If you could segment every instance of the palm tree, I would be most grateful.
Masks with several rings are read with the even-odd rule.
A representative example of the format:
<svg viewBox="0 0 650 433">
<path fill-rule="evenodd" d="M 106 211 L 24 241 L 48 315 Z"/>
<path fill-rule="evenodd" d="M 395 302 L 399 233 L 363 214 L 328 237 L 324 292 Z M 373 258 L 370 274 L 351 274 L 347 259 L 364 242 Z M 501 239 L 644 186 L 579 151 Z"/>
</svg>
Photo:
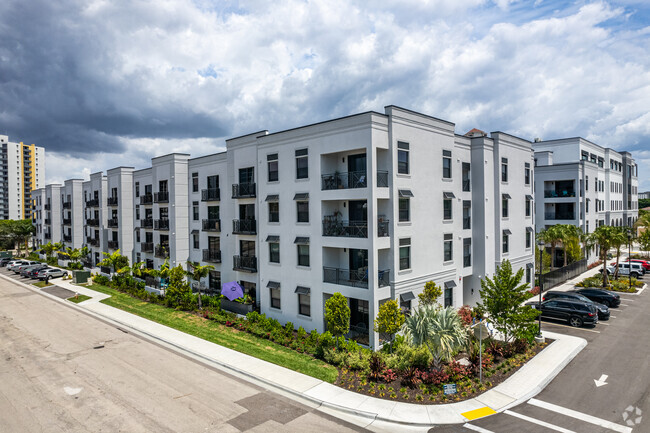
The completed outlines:
<svg viewBox="0 0 650 433">
<path fill-rule="evenodd" d="M 603 278 L 602 284 L 603 288 L 608 286 L 608 277 L 606 269 L 607 261 L 607 253 L 612 245 L 612 239 L 615 235 L 615 227 L 603 225 L 596 228 L 593 233 L 590 234 L 590 242 L 599 246 L 599 251 L 600 259 L 603 263 L 602 279 Z"/>
<path fill-rule="evenodd" d="M 462 348 L 466 342 L 467 334 L 464 329 L 461 320 L 454 308 L 449 307 L 441 309 L 437 309 L 430 306 L 426 306 L 417 309 L 406 319 L 403 327 L 407 341 L 414 346 L 425 345 L 433 357 L 435 369 L 440 369 L 442 361 L 449 361 L 455 352 Z"/>
<path fill-rule="evenodd" d="M 48 259 L 49 259 L 54 252 L 55 250 L 55 246 L 50 242 L 48 242 L 48 243 L 42 246 L 42 250 L 45 252 L 47 260 Z"/>
<path fill-rule="evenodd" d="M 555 252 L 558 244 L 562 242 L 564 235 L 561 225 L 555 225 L 550 227 L 543 229 L 538 233 L 538 239 L 542 240 L 545 244 L 550 245 L 551 251 L 551 271 L 554 267 L 555 259 Z"/>
<path fill-rule="evenodd" d="M 574 225 L 567 224 L 565 225 L 561 225 L 560 229 L 563 236 L 562 240 L 562 244 L 564 249 L 564 261 L 563 266 L 567 266 L 568 262 L 569 250 L 570 246 L 577 245 L 572 248 L 579 248 L 580 242 L 583 236 L 583 232 L 581 228 Z"/>
<path fill-rule="evenodd" d="M 620 255 L 622 246 L 627 245 L 627 233 L 624 227 L 613 227 L 612 235 L 611 240 L 611 247 L 616 249 L 616 267 L 614 273 L 614 278 L 618 280 Z"/>
<path fill-rule="evenodd" d="M 104 252 L 104 259 L 98 264 L 101 266 L 106 266 L 112 268 L 116 272 L 120 273 L 124 273 L 122 269 L 128 267 L 129 262 L 127 257 L 120 254 L 120 249 L 111 254 Z"/>
<path fill-rule="evenodd" d="M 188 269 L 186 272 L 186 275 L 193 280 L 197 282 L 198 296 L 198 303 L 199 309 L 202 309 L 200 283 L 201 280 L 209 275 L 210 271 L 214 270 L 214 266 L 210 265 L 206 265 L 202 266 L 199 262 L 193 262 L 189 260 L 186 262 Z"/>
</svg>

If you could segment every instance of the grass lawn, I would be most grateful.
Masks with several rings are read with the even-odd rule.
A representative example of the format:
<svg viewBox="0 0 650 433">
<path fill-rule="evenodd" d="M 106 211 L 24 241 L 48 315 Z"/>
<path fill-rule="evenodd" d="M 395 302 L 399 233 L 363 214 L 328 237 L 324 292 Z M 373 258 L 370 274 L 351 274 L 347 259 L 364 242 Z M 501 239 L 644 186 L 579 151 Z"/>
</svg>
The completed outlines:
<svg viewBox="0 0 650 433">
<path fill-rule="evenodd" d="M 32 284 L 35 286 L 41 288 L 49 286 L 52 286 L 53 284 L 48 282 L 47 284 L 45 281 L 39 281 L 37 282 Z"/>
<path fill-rule="evenodd" d="M 210 321 L 189 313 L 142 301 L 105 286 L 93 284 L 87 288 L 112 296 L 99 302 L 128 312 L 222 346 L 226 347 L 328 382 L 332 383 L 338 378 L 338 369 L 324 362 L 272 342 L 232 328 Z"/>
<path fill-rule="evenodd" d="M 91 297 L 84 295 L 77 295 L 79 296 L 68 298 L 67 300 L 72 302 L 75 303 L 79 303 L 89 299 L 91 299 Z"/>
</svg>

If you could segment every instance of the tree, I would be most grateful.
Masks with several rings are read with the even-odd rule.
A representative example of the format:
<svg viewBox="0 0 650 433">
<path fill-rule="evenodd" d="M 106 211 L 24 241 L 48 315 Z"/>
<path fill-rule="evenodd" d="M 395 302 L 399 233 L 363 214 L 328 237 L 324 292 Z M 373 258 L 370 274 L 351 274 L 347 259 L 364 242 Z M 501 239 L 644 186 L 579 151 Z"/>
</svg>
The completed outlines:
<svg viewBox="0 0 650 433">
<path fill-rule="evenodd" d="M 168 305 L 172 307 L 178 307 L 189 308 L 191 296 L 191 291 L 189 283 L 185 279 L 186 273 L 182 266 L 179 265 L 169 270 L 169 283 L 165 295 Z"/>
<path fill-rule="evenodd" d="M 582 259 L 582 252 L 580 244 L 583 234 L 582 229 L 577 226 L 568 224 L 566 225 L 561 225 L 562 243 L 564 250 L 564 261 L 563 265 L 567 267 L 567 264 Z"/>
<path fill-rule="evenodd" d="M 414 346 L 425 345 L 433 357 L 435 368 L 439 370 L 443 361 L 449 361 L 456 352 L 466 344 L 467 334 L 457 313 L 452 307 L 438 308 L 430 305 L 417 308 L 405 321 L 403 328 L 407 341 Z"/>
<path fill-rule="evenodd" d="M 637 241 L 639 243 L 641 250 L 645 251 L 646 253 L 646 258 L 648 255 L 649 250 L 650 252 L 650 229 L 647 229 L 644 231 L 638 236 Z"/>
<path fill-rule="evenodd" d="M 553 269 L 555 262 L 555 252 L 557 247 L 559 243 L 561 243 L 564 235 L 562 225 L 555 225 L 550 227 L 543 229 L 538 233 L 537 237 L 541 240 L 546 244 L 550 246 L 551 250 L 551 270 Z"/>
<path fill-rule="evenodd" d="M 325 302 L 325 318 L 327 325 L 327 330 L 333 334 L 336 338 L 336 344 L 338 349 L 338 339 L 339 337 L 348 333 L 350 328 L 350 316 L 351 314 L 347 299 L 341 293 L 336 292 Z"/>
<path fill-rule="evenodd" d="M 442 295 L 442 288 L 434 283 L 433 281 L 429 281 L 425 284 L 423 292 L 418 295 L 419 301 L 419 305 L 423 307 L 430 306 L 436 306 L 440 307 L 438 300 Z"/>
<path fill-rule="evenodd" d="M 48 243 L 42 246 L 42 250 L 45 252 L 47 260 L 48 259 L 49 259 L 54 252 L 55 250 L 55 246 L 50 242 L 48 242 Z"/>
<path fill-rule="evenodd" d="M 602 282 L 602 287 L 608 287 L 608 275 L 606 270 L 607 262 L 607 253 L 612 246 L 612 239 L 615 235 L 615 227 L 603 225 L 598 227 L 597 227 L 591 235 L 591 241 L 599 246 L 600 255 L 600 259 L 603 263 Z"/>
<path fill-rule="evenodd" d="M 478 305 L 488 313 L 490 321 L 499 332 L 503 335 L 506 342 L 521 338 L 532 341 L 538 330 L 535 320 L 539 313 L 537 310 L 523 304 L 528 298 L 528 292 L 529 287 L 527 283 L 520 284 L 524 273 L 523 268 L 513 275 L 512 266 L 508 260 L 504 260 L 497 268 L 493 278 L 487 277 L 481 280 L 481 286 L 480 295 L 483 302 Z"/>
<path fill-rule="evenodd" d="M 381 305 L 374 323 L 375 322 L 374 331 L 383 334 L 388 334 L 390 343 L 390 350 L 392 353 L 392 343 L 394 338 L 394 334 L 398 332 L 405 320 L 405 319 L 396 300 L 389 300 Z"/>
<path fill-rule="evenodd" d="M 128 258 L 120 254 L 120 249 L 111 254 L 104 252 L 104 259 L 98 264 L 101 266 L 106 266 L 112 268 L 114 272 L 122 273 L 122 268 L 128 268 L 129 264 Z"/>
<path fill-rule="evenodd" d="M 616 251 L 616 267 L 614 273 L 614 278 L 618 280 L 619 268 L 619 264 L 622 245 L 623 246 L 627 244 L 627 233 L 624 227 L 613 227 L 610 239 L 612 249 L 613 247 Z"/>
<path fill-rule="evenodd" d="M 210 271 L 214 270 L 214 266 L 210 265 L 205 265 L 203 266 L 199 263 L 188 260 L 187 262 L 188 269 L 186 273 L 188 277 L 197 282 L 198 288 L 198 303 L 199 309 L 202 309 L 200 283 L 201 280 L 209 275 Z"/>
</svg>

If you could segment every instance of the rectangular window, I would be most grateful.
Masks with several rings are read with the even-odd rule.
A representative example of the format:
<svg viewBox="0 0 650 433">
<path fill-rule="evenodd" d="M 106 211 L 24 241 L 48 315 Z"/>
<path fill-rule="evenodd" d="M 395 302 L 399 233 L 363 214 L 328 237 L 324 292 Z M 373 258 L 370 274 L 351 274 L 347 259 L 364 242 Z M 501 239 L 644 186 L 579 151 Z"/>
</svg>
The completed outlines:
<svg viewBox="0 0 650 433">
<path fill-rule="evenodd" d="M 504 253 L 504 254 L 509 252 L 509 236 L 508 232 L 504 230 L 502 233 L 502 253 Z"/>
<path fill-rule="evenodd" d="M 526 217 L 530 217 L 531 215 L 531 199 L 528 197 L 526 197 L 525 202 L 525 215 Z"/>
<path fill-rule="evenodd" d="M 503 182 L 507 182 L 508 180 L 508 159 L 506 158 L 501 158 L 501 181 Z"/>
<path fill-rule="evenodd" d="M 135 231 L 136 235 L 136 242 L 138 243 L 142 242 L 139 240 L 141 239 L 140 236 L 140 231 L 138 230 Z M 138 261 L 139 263 L 139 260 Z"/>
<path fill-rule="evenodd" d="M 470 172 L 471 167 L 470 163 L 467 163 L 463 162 L 462 165 L 462 191 L 469 192 L 471 189 L 471 170 Z"/>
<path fill-rule="evenodd" d="M 280 246 L 279 242 L 270 242 L 269 245 L 269 249 L 270 257 L 269 261 L 272 263 L 280 263 Z"/>
<path fill-rule="evenodd" d="M 296 161 L 296 179 L 308 179 L 308 149 L 301 149 L 295 151 Z"/>
<path fill-rule="evenodd" d="M 268 205 L 269 217 L 269 222 L 275 222 L 275 223 L 279 222 L 279 202 L 269 202 Z"/>
<path fill-rule="evenodd" d="M 221 271 L 210 271 L 208 278 L 208 289 L 211 295 L 221 295 Z"/>
<path fill-rule="evenodd" d="M 193 204 L 193 219 L 194 221 L 198 221 L 199 219 L 199 203 L 198 201 L 194 201 Z"/>
<path fill-rule="evenodd" d="M 528 267 L 526 269 L 526 281 L 527 283 L 531 283 L 531 269 L 532 268 Z"/>
<path fill-rule="evenodd" d="M 588 191 L 589 189 L 589 179 L 587 175 L 585 178 L 585 191 Z"/>
<path fill-rule="evenodd" d="M 309 245 L 297 245 L 298 259 L 298 266 L 310 266 L 309 247 Z"/>
<path fill-rule="evenodd" d="M 410 199 L 405 197 L 401 197 L 403 198 L 399 198 L 399 221 L 402 222 L 406 222 L 410 221 Z"/>
<path fill-rule="evenodd" d="M 526 232 L 526 249 L 530 249 L 531 248 L 532 240 L 532 233 L 531 231 L 527 229 Z"/>
<path fill-rule="evenodd" d="M 138 197 L 140 196 L 140 186 L 139 182 L 135 182 L 135 196 Z"/>
<path fill-rule="evenodd" d="M 444 307 L 452 307 L 453 305 L 453 288 L 451 287 L 445 287 L 444 294 Z"/>
<path fill-rule="evenodd" d="M 299 314 L 305 316 L 309 317 L 310 315 L 310 295 L 308 294 L 300 294 L 298 295 L 299 305 Z"/>
<path fill-rule="evenodd" d="M 137 205 L 135 209 L 136 211 L 136 220 L 140 220 L 140 207 L 138 206 Z"/>
<path fill-rule="evenodd" d="M 297 206 L 297 222 L 302 223 L 308 223 L 309 221 L 309 202 L 307 201 L 298 201 L 296 202 Z"/>
<path fill-rule="evenodd" d="M 403 142 L 398 142 L 398 174 L 409 174 L 409 143 Z"/>
<path fill-rule="evenodd" d="M 268 178 L 268 182 L 274 182 L 279 180 L 278 163 L 278 154 L 276 153 L 267 155 Z"/>
<path fill-rule="evenodd" d="M 444 234 L 444 261 L 449 261 L 453 260 L 453 234 Z"/>
<path fill-rule="evenodd" d="M 192 192 L 198 192 L 199 190 L 199 183 L 198 172 L 194 172 L 196 173 L 192 173 Z"/>
<path fill-rule="evenodd" d="M 443 178 L 447 179 L 451 179 L 452 175 L 452 162 L 451 155 L 452 157 L 452 152 L 447 150 L 443 150 L 443 156 L 442 160 L 443 170 Z"/>
<path fill-rule="evenodd" d="M 589 158 L 589 153 L 585 151 L 582 151 L 581 154 L 581 158 L 583 161 L 587 161 Z"/>
<path fill-rule="evenodd" d="M 529 163 L 525 163 L 525 168 L 524 172 L 525 174 L 524 178 L 525 181 L 525 185 L 529 185 L 530 183 L 530 165 Z"/>
<path fill-rule="evenodd" d="M 508 198 L 506 195 L 502 195 L 502 218 L 507 218 L 508 216 Z"/>
<path fill-rule="evenodd" d="M 199 249 L 199 233 L 194 233 L 192 234 L 193 242 L 193 248 L 195 249 Z"/>
<path fill-rule="evenodd" d="M 404 238 L 399 240 L 399 269 L 401 270 L 410 269 L 411 265 L 410 257 L 411 257 L 410 253 L 411 239 L 409 238 Z"/>
<path fill-rule="evenodd" d="M 471 265 L 471 238 L 464 238 L 463 241 L 463 266 L 466 267 L 470 267 Z"/>
<path fill-rule="evenodd" d="M 463 200 L 463 229 L 471 229 L 471 201 L 467 200 Z"/>
<path fill-rule="evenodd" d="M 444 199 L 443 200 L 443 219 L 446 220 L 451 220 L 453 215 L 452 210 L 452 199 L 448 199 L 446 198 Z"/>
<path fill-rule="evenodd" d="M 270 288 L 270 306 L 273 308 L 280 309 L 281 307 L 281 297 L 280 299 L 281 293 L 280 288 L 272 288 L 274 287 Z"/>
</svg>

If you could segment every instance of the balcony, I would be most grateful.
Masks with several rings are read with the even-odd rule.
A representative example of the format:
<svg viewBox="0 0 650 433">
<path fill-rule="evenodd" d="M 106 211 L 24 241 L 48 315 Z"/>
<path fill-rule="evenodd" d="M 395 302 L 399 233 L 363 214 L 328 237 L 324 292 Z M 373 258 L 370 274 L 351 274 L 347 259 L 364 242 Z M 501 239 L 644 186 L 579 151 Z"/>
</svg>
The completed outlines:
<svg viewBox="0 0 650 433">
<path fill-rule="evenodd" d="M 545 215 L 545 219 L 548 220 L 574 220 L 575 218 L 575 213 L 573 212 L 546 212 Z"/>
<path fill-rule="evenodd" d="M 72 242 L 72 237 L 73 236 L 64 234 L 63 237 L 63 241 L 66 242 Z"/>
<path fill-rule="evenodd" d="M 201 191 L 201 200 L 204 201 L 220 201 L 220 190 L 221 189 L 218 188 L 214 189 L 205 189 Z"/>
<path fill-rule="evenodd" d="M 378 171 L 376 172 L 377 176 L 377 187 L 386 187 L 390 186 L 388 184 L 389 180 L 388 171 Z"/>
<path fill-rule="evenodd" d="M 235 255 L 233 258 L 233 270 L 243 271 L 248 272 L 253 272 L 251 273 L 257 272 L 257 258 L 254 256 L 244 256 Z"/>
<path fill-rule="evenodd" d="M 109 249 L 119 249 L 119 241 L 115 240 L 109 240 L 107 243 Z"/>
<path fill-rule="evenodd" d="M 62 205 L 63 209 L 71 209 L 71 207 L 72 203 L 69 201 L 65 202 L 64 201 Z"/>
<path fill-rule="evenodd" d="M 71 225 L 71 218 L 63 218 L 62 223 L 63 221 L 63 225 Z"/>
<path fill-rule="evenodd" d="M 232 198 L 236 199 L 237 198 L 252 198 L 256 197 L 256 183 L 243 183 L 239 184 L 232 184 Z"/>
<path fill-rule="evenodd" d="M 144 242 L 140 244 L 140 251 L 142 252 L 149 253 L 153 253 L 154 251 L 154 243 L 152 242 Z"/>
<path fill-rule="evenodd" d="M 49 225 L 51 224 L 51 219 L 47 218 L 45 219 L 44 220 L 44 224 Z"/>
<path fill-rule="evenodd" d="M 380 237 L 388 237 L 389 235 L 389 221 L 383 219 L 378 221 L 377 232 L 377 236 Z"/>
<path fill-rule="evenodd" d="M 323 281 L 327 283 L 367 289 L 368 287 L 368 270 L 353 270 L 327 267 L 323 267 Z M 390 270 L 380 270 L 378 273 L 378 287 L 387 287 L 390 283 Z"/>
<path fill-rule="evenodd" d="M 94 199 L 86 201 L 86 207 L 98 207 L 99 205 L 99 200 L 97 199 Z"/>
<path fill-rule="evenodd" d="M 367 222 L 361 221 L 337 221 L 335 216 L 326 216 L 323 222 L 323 236 L 347 237 L 360 238 L 367 238 L 368 232 L 368 227 Z"/>
<path fill-rule="evenodd" d="M 48 232 L 44 233 L 44 237 L 47 241 L 47 239 L 51 239 L 51 233 L 46 233 Z"/>
<path fill-rule="evenodd" d="M 119 224 L 118 218 L 111 218 L 113 219 L 108 219 L 107 224 L 108 227 L 111 228 L 116 228 L 120 225 Z"/>
<path fill-rule="evenodd" d="M 169 245 L 165 244 L 159 245 L 161 244 L 157 245 L 156 244 L 155 250 L 155 254 L 154 252 L 155 257 L 162 258 L 169 258 Z"/>
<path fill-rule="evenodd" d="M 346 189 L 363 188 L 367 187 L 367 175 L 366 171 L 353 171 L 355 172 L 350 172 L 327 174 L 322 175 L 321 184 L 321 190 Z"/>
<path fill-rule="evenodd" d="M 92 246 L 99 246 L 100 244 L 99 239 L 94 238 L 90 237 L 87 237 L 86 239 L 86 243 Z"/>
<path fill-rule="evenodd" d="M 575 197 L 575 190 L 545 190 L 544 193 L 544 197 L 547 198 L 566 198 Z"/>
<path fill-rule="evenodd" d="M 203 219 L 202 222 L 202 229 L 203 231 L 214 232 L 221 232 L 221 224 L 220 219 Z"/>
<path fill-rule="evenodd" d="M 140 204 L 143 205 L 152 205 L 153 203 L 153 198 L 152 194 L 145 194 L 141 196 L 140 197 Z"/>
<path fill-rule="evenodd" d="M 86 224 L 89 226 L 99 226 L 99 219 L 97 218 L 91 218 L 86 220 Z"/>
<path fill-rule="evenodd" d="M 51 210 L 51 205 L 49 204 L 45 204 L 44 206 L 44 210 Z"/>
<path fill-rule="evenodd" d="M 154 221 L 154 229 L 157 230 L 169 230 L 169 219 L 167 218 L 162 218 Z"/>
<path fill-rule="evenodd" d="M 250 219 L 245 219 L 241 220 L 236 218 L 233 222 L 233 234 L 241 234 L 256 235 L 256 220 Z"/>
<path fill-rule="evenodd" d="M 114 197 L 108 197 L 107 200 L 107 206 L 118 206 L 118 197 L 116 196 Z"/>
<path fill-rule="evenodd" d="M 215 250 L 205 249 L 202 251 L 203 255 L 203 262 L 221 263 L 221 251 L 219 250 Z"/>
<path fill-rule="evenodd" d="M 154 199 L 155 203 L 169 203 L 169 192 L 165 191 L 161 192 L 159 192 L 154 194 Z"/>
<path fill-rule="evenodd" d="M 144 219 L 140 220 L 140 227 L 146 229 L 152 229 L 153 227 L 153 219 L 149 218 L 150 219 Z"/>
</svg>

